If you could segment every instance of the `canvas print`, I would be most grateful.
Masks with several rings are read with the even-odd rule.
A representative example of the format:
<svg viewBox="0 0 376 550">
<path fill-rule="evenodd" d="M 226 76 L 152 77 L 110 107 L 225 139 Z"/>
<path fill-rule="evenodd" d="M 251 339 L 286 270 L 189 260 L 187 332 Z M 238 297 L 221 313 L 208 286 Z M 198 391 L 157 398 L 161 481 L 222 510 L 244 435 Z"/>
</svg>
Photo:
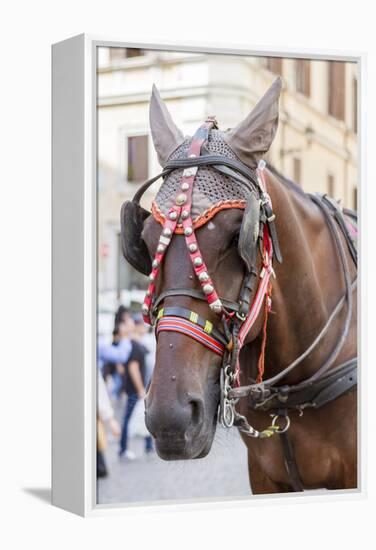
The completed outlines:
<svg viewBox="0 0 376 550">
<path fill-rule="evenodd" d="M 97 500 L 98 504 L 251 498 L 255 495 L 357 489 L 357 195 L 358 173 L 357 144 L 358 89 L 357 64 L 347 61 L 235 55 L 102 46 L 97 48 L 97 248 L 98 252 L 97 365 Z"/>
</svg>

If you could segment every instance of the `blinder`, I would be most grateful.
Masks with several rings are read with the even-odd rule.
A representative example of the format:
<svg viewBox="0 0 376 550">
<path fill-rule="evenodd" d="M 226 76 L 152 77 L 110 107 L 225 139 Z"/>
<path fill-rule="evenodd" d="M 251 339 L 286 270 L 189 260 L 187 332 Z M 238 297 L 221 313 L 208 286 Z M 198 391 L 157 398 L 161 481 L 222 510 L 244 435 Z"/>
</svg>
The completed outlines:
<svg viewBox="0 0 376 550">
<path fill-rule="evenodd" d="M 261 201 L 252 194 L 249 198 L 243 216 L 238 243 L 238 248 L 239 254 L 244 262 L 248 272 L 249 273 L 254 265 L 256 260 L 257 244 L 260 228 L 260 215 Z"/>
<path fill-rule="evenodd" d="M 152 268 L 152 261 L 145 243 L 141 237 L 144 221 L 150 216 L 150 212 L 140 206 L 137 201 L 125 201 L 121 209 L 121 241 L 123 254 L 125 258 L 136 270 L 145 275 L 149 274 Z"/>
</svg>

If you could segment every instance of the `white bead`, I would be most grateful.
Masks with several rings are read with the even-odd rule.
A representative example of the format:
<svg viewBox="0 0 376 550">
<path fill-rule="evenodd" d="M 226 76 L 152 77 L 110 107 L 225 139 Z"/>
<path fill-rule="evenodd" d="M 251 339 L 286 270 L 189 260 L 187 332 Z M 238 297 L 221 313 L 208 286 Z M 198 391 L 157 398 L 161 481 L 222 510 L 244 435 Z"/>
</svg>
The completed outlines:
<svg viewBox="0 0 376 550">
<path fill-rule="evenodd" d="M 193 253 L 197 251 L 197 245 L 193 243 L 189 245 L 189 250 L 192 254 Z"/>
<path fill-rule="evenodd" d="M 176 220 L 177 218 L 177 213 L 174 211 L 169 214 L 169 218 L 172 220 Z"/>
<path fill-rule="evenodd" d="M 187 199 L 187 198 L 186 194 L 182 193 L 176 197 L 176 204 L 180 206 L 186 203 Z"/>
<path fill-rule="evenodd" d="M 203 261 L 201 257 L 198 257 L 194 259 L 194 265 L 197 267 L 201 266 L 203 263 Z"/>
<path fill-rule="evenodd" d="M 222 304 L 220 300 L 219 299 L 214 302 L 210 304 L 209 305 L 210 309 L 216 313 L 220 313 L 222 310 Z"/>
<path fill-rule="evenodd" d="M 213 292 L 214 288 L 212 285 L 208 284 L 206 284 L 205 286 L 204 284 L 203 290 L 205 294 L 211 294 Z"/>
<path fill-rule="evenodd" d="M 171 239 L 166 237 L 163 235 L 161 235 L 159 239 L 159 243 L 165 246 L 168 246 L 170 242 Z"/>
<path fill-rule="evenodd" d="M 205 282 L 209 280 L 209 276 L 207 272 L 204 271 L 200 273 L 198 277 L 200 282 Z"/>
<path fill-rule="evenodd" d="M 184 232 L 185 236 L 190 236 L 193 232 L 193 231 L 192 227 L 189 227 L 185 228 Z"/>
</svg>

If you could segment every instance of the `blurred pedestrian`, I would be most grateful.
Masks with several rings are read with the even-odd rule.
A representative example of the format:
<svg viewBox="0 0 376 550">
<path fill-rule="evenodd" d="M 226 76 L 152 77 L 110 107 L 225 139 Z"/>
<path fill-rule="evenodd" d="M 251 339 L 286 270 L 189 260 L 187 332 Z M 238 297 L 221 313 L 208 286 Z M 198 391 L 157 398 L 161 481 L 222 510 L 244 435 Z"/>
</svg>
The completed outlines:
<svg viewBox="0 0 376 550">
<path fill-rule="evenodd" d="M 146 388 L 148 388 L 152 375 L 155 363 L 156 348 L 156 344 L 155 335 L 153 329 L 145 324 L 141 313 L 136 313 L 133 317 L 135 323 L 134 340 L 135 340 L 144 347 L 146 353 L 145 358 L 145 364 L 146 372 L 145 376 L 146 380 Z"/>
<path fill-rule="evenodd" d="M 115 344 L 106 344 L 102 336 L 98 336 L 97 351 L 98 368 L 103 372 L 103 366 L 105 362 L 122 363 L 127 361 L 132 348 L 130 339 L 123 323 L 118 323 L 119 341 Z"/>
<path fill-rule="evenodd" d="M 108 473 L 104 453 L 107 447 L 107 440 L 105 430 L 105 425 L 109 428 L 115 438 L 119 438 L 121 431 L 120 425 L 115 418 L 113 408 L 112 408 L 104 379 L 100 370 L 98 368 L 97 393 L 98 398 L 97 403 L 97 478 L 107 477 Z"/>
<path fill-rule="evenodd" d="M 109 382 L 111 382 L 111 388 L 110 392 L 113 397 L 120 400 L 123 383 L 123 376 L 121 371 L 119 368 L 119 361 L 106 361 L 103 366 L 102 371 L 105 382 L 109 387 Z M 124 325 L 121 323 L 115 327 L 112 333 L 112 345 L 116 347 L 118 346 L 121 340 L 121 327 Z M 129 347 L 129 354 L 131 350 L 131 344 Z M 121 362 L 126 362 L 126 357 L 125 359 Z M 129 342 L 129 344 L 131 339 L 127 338 Z"/>
<path fill-rule="evenodd" d="M 146 379 L 146 365 L 145 363 L 146 349 L 132 337 L 131 342 L 132 348 L 128 359 L 124 366 L 124 388 L 127 398 L 122 428 L 120 443 L 119 456 L 132 460 L 136 458 L 135 454 L 128 448 L 128 437 L 129 423 L 136 406 L 137 402 L 145 397 Z M 129 313 L 123 311 L 121 319 L 128 331 L 129 335 L 135 336 L 135 323 L 132 317 Z M 145 437 L 145 452 L 148 454 L 153 451 L 152 439 L 149 435 Z"/>
</svg>

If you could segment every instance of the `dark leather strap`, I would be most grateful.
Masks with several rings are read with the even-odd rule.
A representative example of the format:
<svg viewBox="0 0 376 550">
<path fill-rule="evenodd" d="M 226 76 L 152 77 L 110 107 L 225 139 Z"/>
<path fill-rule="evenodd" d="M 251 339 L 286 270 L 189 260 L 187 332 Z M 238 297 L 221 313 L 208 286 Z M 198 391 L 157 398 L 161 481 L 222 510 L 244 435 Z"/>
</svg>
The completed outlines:
<svg viewBox="0 0 376 550">
<path fill-rule="evenodd" d="M 275 257 L 279 263 L 282 263 L 282 254 L 281 252 L 278 238 L 274 219 L 275 217 L 273 212 L 269 204 L 265 204 L 263 208 L 265 212 L 266 218 L 266 222 L 267 222 L 273 246 L 273 252 Z"/>
<path fill-rule="evenodd" d="M 168 289 L 162 292 L 155 301 L 153 305 L 153 310 L 155 311 L 165 298 L 172 296 L 186 296 L 204 301 L 206 301 L 205 294 L 200 290 L 193 289 L 187 288 L 171 288 L 173 289 Z M 224 298 L 220 297 L 221 302 L 226 309 L 237 312 L 239 309 L 239 305 L 237 302 L 228 300 Z"/>
<path fill-rule="evenodd" d="M 267 395 L 263 401 L 259 402 L 259 396 L 251 394 L 249 400 L 250 407 L 267 412 L 275 411 L 282 406 L 286 409 L 303 411 L 306 408 L 312 408 L 317 409 L 334 400 L 338 397 L 352 390 L 357 384 L 357 357 L 341 365 L 332 369 L 324 376 L 318 379 L 309 386 L 298 391 L 294 392 L 294 386 L 290 386 L 286 385 L 274 388 L 268 397 Z"/>
<path fill-rule="evenodd" d="M 295 457 L 295 455 L 292 444 L 287 431 L 279 434 L 281 441 L 283 449 L 285 465 L 289 478 L 292 487 L 295 492 L 300 492 L 304 491 L 303 485 L 300 476 Z"/>
<path fill-rule="evenodd" d="M 249 180 L 259 189 L 256 173 L 244 164 L 242 162 L 220 155 L 202 155 L 201 157 L 193 158 L 184 158 L 171 160 L 166 163 L 163 170 L 172 169 L 176 169 L 197 166 L 211 166 L 220 165 L 232 168 Z"/>
<path fill-rule="evenodd" d="M 160 173 L 145 182 L 136 192 L 132 200 L 138 204 L 145 191 L 159 179 L 168 176 L 173 170 L 197 166 L 212 166 L 218 169 L 218 171 L 236 179 L 245 186 L 252 192 L 259 187 L 255 172 L 239 161 L 222 156 L 216 155 L 202 155 L 204 156 L 193 158 L 186 158 L 171 160 L 167 162 Z M 239 179 L 239 174 L 244 177 Z"/>
<path fill-rule="evenodd" d="M 343 215 L 343 211 L 339 203 L 334 199 L 325 194 L 317 194 L 325 203 L 333 213 L 334 217 L 341 229 L 345 237 L 348 248 L 354 262 L 357 266 L 357 250 L 354 243 L 349 231 Z M 356 221 L 357 219 L 355 212 L 352 212 L 352 216 Z"/>
</svg>

